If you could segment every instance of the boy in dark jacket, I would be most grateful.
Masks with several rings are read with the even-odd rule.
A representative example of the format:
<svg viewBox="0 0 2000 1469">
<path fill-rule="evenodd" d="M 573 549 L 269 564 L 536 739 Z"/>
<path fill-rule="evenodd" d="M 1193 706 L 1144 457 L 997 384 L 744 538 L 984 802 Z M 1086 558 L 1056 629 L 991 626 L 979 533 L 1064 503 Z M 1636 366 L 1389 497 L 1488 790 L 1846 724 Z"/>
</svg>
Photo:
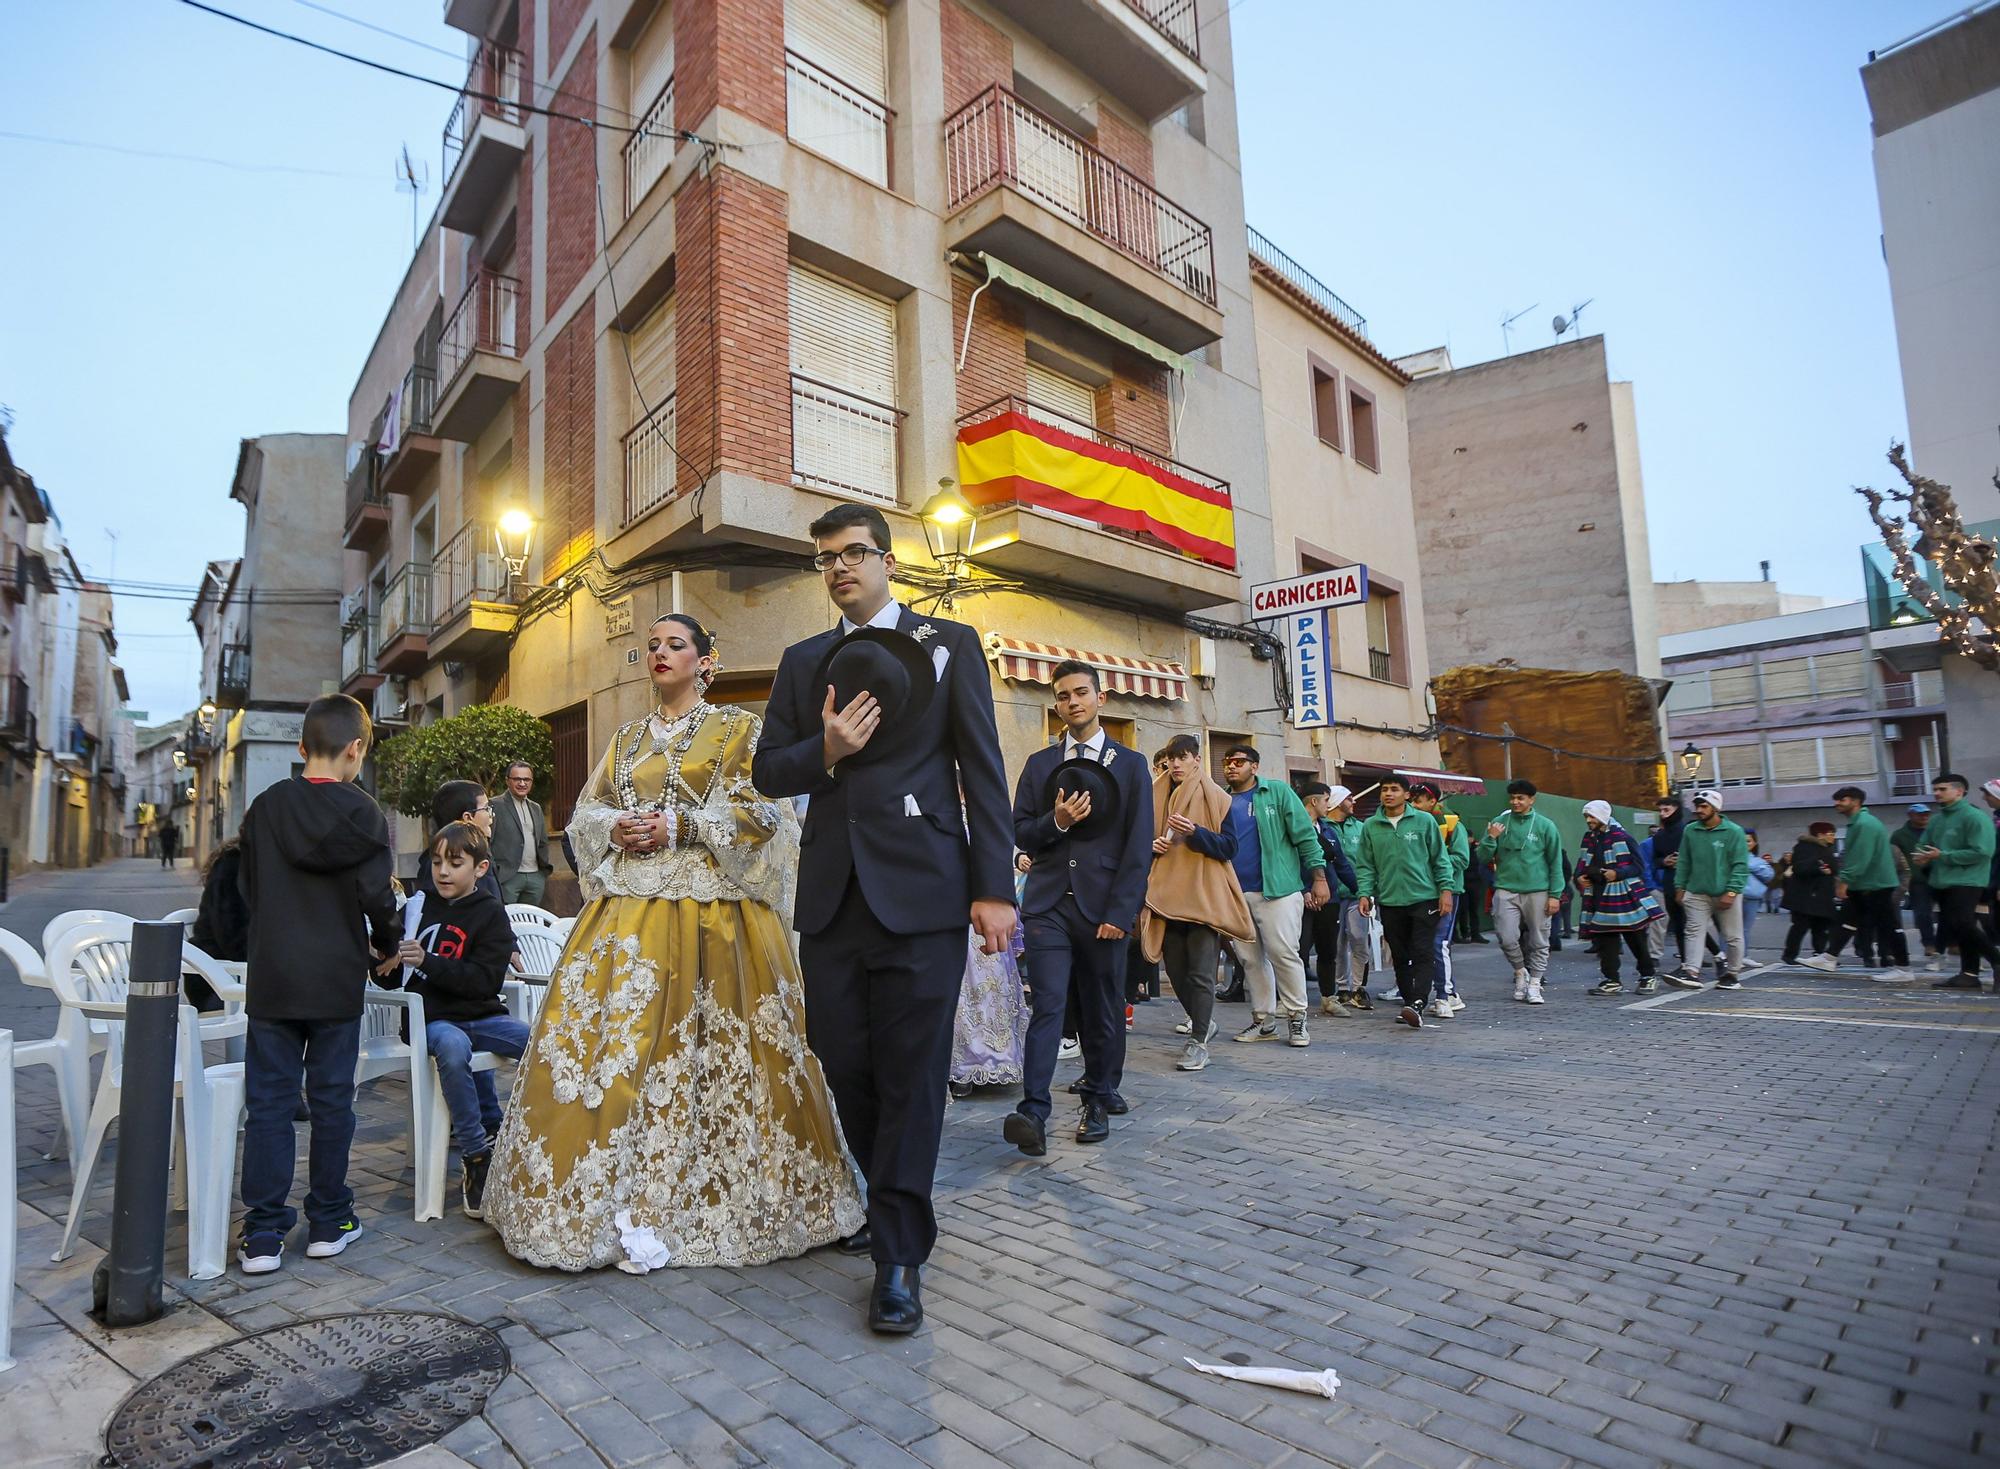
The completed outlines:
<svg viewBox="0 0 2000 1469">
<path fill-rule="evenodd" d="M 362 1234 L 345 1176 L 354 1129 L 353 1090 L 365 989 L 374 951 L 392 946 L 397 924 L 386 822 L 373 800 L 355 786 L 373 734 L 362 705 L 343 694 L 316 699 L 306 711 L 300 743 L 304 772 L 259 794 L 243 822 L 239 885 L 249 916 L 242 1193 L 245 1211 L 239 1260 L 246 1273 L 267 1273 L 281 1267 L 283 1243 L 298 1217 L 288 1202 L 295 1161 L 294 1115 L 302 1083 L 311 1117 L 307 1255 L 317 1258 L 337 1255 Z"/>
<path fill-rule="evenodd" d="M 462 1162 L 463 1212 L 471 1219 L 483 1218 L 483 1197 L 493 1139 L 502 1123 L 502 1112 L 490 1071 L 475 1072 L 470 1068 L 475 1050 L 519 1059 L 529 1038 L 529 1027 L 510 1015 L 501 996 L 515 939 L 502 902 L 487 891 L 481 880 L 490 873 L 490 851 L 485 835 L 469 822 L 452 822 L 436 834 L 428 855 L 430 892 L 413 904 L 396 958 L 406 976 L 403 988 L 423 996 L 428 1050 L 435 1065 Z"/>
</svg>

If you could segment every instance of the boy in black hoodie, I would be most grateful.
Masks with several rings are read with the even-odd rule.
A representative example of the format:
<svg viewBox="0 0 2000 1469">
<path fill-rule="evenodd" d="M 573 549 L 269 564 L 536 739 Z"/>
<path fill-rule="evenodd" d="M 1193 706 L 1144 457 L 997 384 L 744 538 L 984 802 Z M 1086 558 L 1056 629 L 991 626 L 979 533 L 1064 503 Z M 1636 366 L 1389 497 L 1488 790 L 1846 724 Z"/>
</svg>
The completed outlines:
<svg viewBox="0 0 2000 1469">
<path fill-rule="evenodd" d="M 296 1151 L 294 1119 L 302 1082 L 311 1118 L 307 1255 L 318 1258 L 337 1255 L 362 1234 L 345 1176 L 354 1129 L 353 1090 L 365 990 L 375 951 L 386 952 L 395 943 L 397 916 L 387 825 L 376 803 L 354 785 L 373 737 L 370 720 L 358 701 L 332 694 L 310 704 L 301 731 L 304 772 L 259 794 L 244 820 L 238 882 L 249 913 L 244 1139 L 241 1183 L 245 1214 L 238 1260 L 247 1274 L 280 1269 L 284 1239 L 298 1219 L 289 1201 Z"/>
<path fill-rule="evenodd" d="M 510 1016 L 501 997 L 515 938 L 503 904 L 481 882 L 490 872 L 490 850 L 484 834 L 468 821 L 448 823 L 434 838 L 426 860 L 431 882 L 413 916 L 406 910 L 406 934 L 395 958 L 404 968 L 404 987 L 424 998 L 428 1053 L 434 1062 L 461 1158 L 464 1214 L 475 1220 L 483 1217 L 483 1196 L 493 1140 L 503 1119 L 491 1071 L 474 1072 L 470 1066 L 475 1050 L 519 1059 L 529 1039 L 529 1027 Z"/>
</svg>

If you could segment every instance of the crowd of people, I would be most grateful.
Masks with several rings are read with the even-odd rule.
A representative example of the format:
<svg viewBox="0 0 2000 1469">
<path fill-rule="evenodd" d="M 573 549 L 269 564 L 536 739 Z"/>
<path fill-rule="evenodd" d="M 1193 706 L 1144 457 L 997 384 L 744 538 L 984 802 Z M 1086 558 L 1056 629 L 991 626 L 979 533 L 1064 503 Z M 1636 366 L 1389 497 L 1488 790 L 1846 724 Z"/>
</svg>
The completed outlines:
<svg viewBox="0 0 2000 1469">
<path fill-rule="evenodd" d="M 212 863 L 194 942 L 248 963 L 241 1268 L 276 1271 L 294 1226 L 295 1122 L 310 1120 L 305 1254 L 339 1255 L 364 1233 L 346 1177 L 361 1019 L 371 984 L 418 995 L 460 1165 L 462 1208 L 526 1263 L 565 1270 L 756 1264 L 830 1245 L 875 1262 L 866 1320 L 877 1333 L 907 1333 L 922 1323 L 921 1269 L 937 1238 L 932 1185 L 946 1099 L 981 1086 L 1020 1085 L 1000 1135 L 1030 1158 L 1048 1153 L 1058 1061 L 1078 1057 L 1076 1144 L 1101 1143 L 1130 1107 L 1121 1091 L 1132 1008 L 1164 974 L 1183 1011 L 1178 1070 L 1209 1068 L 1221 1000 L 1246 1004 L 1234 1042 L 1310 1046 L 1310 985 L 1326 1020 L 1372 1011 L 1371 967 L 1393 974 L 1397 1021 L 1415 1031 L 1464 1011 L 1451 954 L 1489 912 L 1520 1003 L 1545 1004 L 1549 959 L 1573 903 L 1611 995 L 1629 953 L 1643 993 L 1664 981 L 1696 989 L 1711 946 L 1723 989 L 1740 985 L 1753 883 L 1779 886 L 1794 917 L 1786 956 L 1831 969 L 1848 943 L 1902 972 L 1897 854 L 1921 883 L 1965 988 L 1988 961 L 1994 826 L 1953 773 L 1937 777 L 1935 810 L 1892 839 L 1851 788 L 1835 796 L 1848 825 L 1844 851 L 1818 823 L 1777 874 L 1712 789 L 1667 799 L 1643 840 L 1593 800 L 1574 856 L 1524 779 L 1491 821 L 1466 821 L 1425 781 L 1387 774 L 1365 819 L 1348 787 L 1269 778 L 1254 744 L 1229 745 L 1214 779 L 1192 734 L 1145 756 L 1110 737 L 1099 671 L 1077 660 L 1052 670 L 1061 735 L 1026 759 L 1008 795 L 987 674 L 973 629 L 896 603 L 889 527 L 875 509 L 850 504 L 810 527 L 838 626 L 786 650 L 764 718 L 703 698 L 721 662 L 717 637 L 692 614 L 666 613 L 649 628 L 646 657 L 658 708 L 615 732 L 563 835 L 585 899 L 532 1027 L 512 1016 L 502 994 L 519 961 L 505 904 L 540 900 L 550 865 L 532 767 L 511 767 L 499 803 L 476 781 L 444 784 L 416 883 L 401 891 L 381 810 L 356 784 L 373 736 L 365 710 L 344 695 L 318 699 L 304 717 L 302 772 L 256 798 L 239 838 Z M 480 1053 L 521 1061 L 504 1107 Z"/>
</svg>

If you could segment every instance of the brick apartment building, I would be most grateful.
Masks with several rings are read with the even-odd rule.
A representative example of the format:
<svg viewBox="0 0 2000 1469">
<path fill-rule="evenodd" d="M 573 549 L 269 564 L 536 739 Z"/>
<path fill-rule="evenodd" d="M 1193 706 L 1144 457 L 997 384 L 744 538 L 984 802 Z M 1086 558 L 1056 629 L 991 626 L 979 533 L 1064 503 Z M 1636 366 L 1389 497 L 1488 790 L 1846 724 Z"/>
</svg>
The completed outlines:
<svg viewBox="0 0 2000 1469">
<path fill-rule="evenodd" d="M 938 583 L 916 511 L 948 477 L 980 511 L 969 577 L 1011 587 L 958 598 L 953 612 L 987 637 L 1006 757 L 1015 768 L 1049 731 L 1048 670 L 1067 649 L 1106 668 L 1113 729 L 1146 749 L 1178 730 L 1231 729 L 1280 745 L 1275 667 L 1233 632 L 1248 583 L 1297 571 L 1275 560 L 1225 9 L 1188 0 L 528 0 L 449 0 L 445 17 L 471 38 L 468 85 L 444 132 L 445 191 L 350 398 L 341 686 L 371 700 L 388 727 L 502 699 L 547 718 L 557 733 L 556 824 L 613 728 L 647 708 L 650 690 L 636 654 L 654 615 L 679 605 L 719 631 L 725 671 L 712 696 L 760 706 L 783 648 L 837 617 L 805 562 L 807 524 L 842 499 L 880 504 L 895 526 L 899 559 L 931 582 L 898 590 L 921 604 Z M 537 521 L 524 577 L 509 578 L 494 527 L 514 507 Z"/>
</svg>

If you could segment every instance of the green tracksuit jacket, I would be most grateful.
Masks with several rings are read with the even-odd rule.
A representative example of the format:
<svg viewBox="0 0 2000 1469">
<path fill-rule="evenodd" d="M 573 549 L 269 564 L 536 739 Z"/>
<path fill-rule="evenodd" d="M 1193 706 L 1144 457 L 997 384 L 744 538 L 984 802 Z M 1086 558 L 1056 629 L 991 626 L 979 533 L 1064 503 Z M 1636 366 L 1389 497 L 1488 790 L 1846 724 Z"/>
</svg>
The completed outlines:
<svg viewBox="0 0 2000 1469">
<path fill-rule="evenodd" d="M 1968 797 L 1935 810 L 1925 833 L 1927 844 L 1938 848 L 1941 854 L 1929 864 L 1925 878 L 1934 889 L 1961 887 L 1985 888 L 1990 880 L 1996 835 L 1991 817 Z"/>
<path fill-rule="evenodd" d="M 1562 842 L 1559 830 L 1549 818 L 1531 810 L 1525 817 L 1508 809 L 1493 819 L 1504 828 L 1498 839 L 1483 835 L 1478 847 L 1481 857 L 1495 862 L 1495 888 L 1509 892 L 1563 894 L 1568 884 L 1562 868 Z"/>
<path fill-rule="evenodd" d="M 1864 807 L 1849 820 L 1839 876 L 1851 891 L 1862 892 L 1899 888 L 1886 827 Z"/>
<path fill-rule="evenodd" d="M 1452 869 L 1437 821 L 1412 807 L 1395 824 L 1379 811 L 1363 823 L 1356 849 L 1350 855 L 1356 871 L 1359 895 L 1393 906 L 1435 902 L 1441 893 L 1451 890 Z"/>
<path fill-rule="evenodd" d="M 1677 864 L 1674 870 L 1676 888 L 1680 891 L 1715 896 L 1726 892 L 1741 894 L 1748 882 L 1748 854 L 1747 835 L 1739 825 L 1725 818 L 1711 829 L 1694 820 L 1685 826 Z"/>
</svg>

